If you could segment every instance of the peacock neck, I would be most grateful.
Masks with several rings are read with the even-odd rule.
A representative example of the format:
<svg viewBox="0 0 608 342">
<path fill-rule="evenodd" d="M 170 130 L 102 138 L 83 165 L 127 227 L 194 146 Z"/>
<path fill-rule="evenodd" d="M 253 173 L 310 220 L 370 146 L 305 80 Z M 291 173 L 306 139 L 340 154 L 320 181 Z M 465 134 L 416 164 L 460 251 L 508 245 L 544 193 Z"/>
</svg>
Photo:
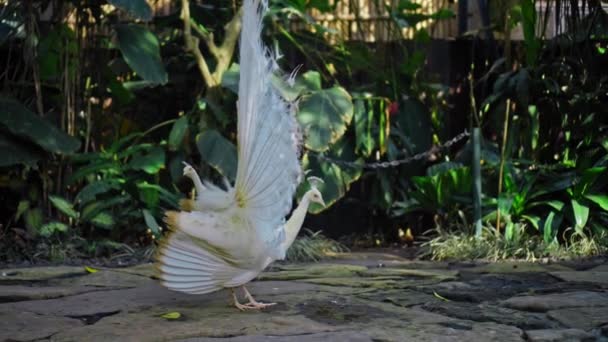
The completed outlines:
<svg viewBox="0 0 608 342">
<path fill-rule="evenodd" d="M 309 198 L 308 193 L 306 193 L 299 204 L 293 212 L 291 216 L 285 225 L 285 232 L 286 236 L 283 245 L 285 251 L 291 246 L 298 234 L 302 226 L 307 213 L 310 202 Z"/>
<path fill-rule="evenodd" d="M 191 174 L 189 175 L 194 184 L 196 192 L 196 196 L 199 196 L 204 192 L 205 188 L 200 178 L 197 174 Z"/>
</svg>

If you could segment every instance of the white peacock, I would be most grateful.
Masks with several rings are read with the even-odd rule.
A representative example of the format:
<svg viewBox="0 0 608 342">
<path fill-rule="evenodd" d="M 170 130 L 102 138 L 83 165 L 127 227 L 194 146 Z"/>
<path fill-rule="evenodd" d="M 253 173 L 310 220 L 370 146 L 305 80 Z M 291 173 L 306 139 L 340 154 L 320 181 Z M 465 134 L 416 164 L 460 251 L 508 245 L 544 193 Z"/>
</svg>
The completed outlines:
<svg viewBox="0 0 608 342">
<path fill-rule="evenodd" d="M 285 219 L 292 207 L 292 200 L 301 178 L 302 172 L 298 156 L 300 144 L 298 124 L 295 117 L 295 106 L 285 101 L 271 82 L 271 77 L 278 72 L 277 64 L 261 41 L 262 15 L 267 6 L 258 0 L 245 0 L 243 6 L 242 32 L 240 42 L 240 78 L 238 94 L 238 167 L 234 186 L 225 181 L 225 190 L 210 183 L 201 181 L 194 169 L 188 165 L 184 168 L 184 175 L 190 177 L 194 183 L 197 194 L 196 200 L 182 202 L 182 211 L 168 211 L 165 220 L 171 231 L 158 248 L 157 264 L 163 285 L 172 290 L 193 294 L 204 294 L 227 288 L 231 290 L 235 306 L 240 310 L 261 309 L 274 304 L 257 302 L 244 286 L 253 279 L 272 262 L 285 257 L 286 251 L 293 242 L 302 225 L 310 203 L 314 202 L 325 205 L 316 185 L 321 179 L 309 177 L 311 187 L 286 222 Z M 248 302 L 241 305 L 234 290 L 241 287 Z"/>
</svg>

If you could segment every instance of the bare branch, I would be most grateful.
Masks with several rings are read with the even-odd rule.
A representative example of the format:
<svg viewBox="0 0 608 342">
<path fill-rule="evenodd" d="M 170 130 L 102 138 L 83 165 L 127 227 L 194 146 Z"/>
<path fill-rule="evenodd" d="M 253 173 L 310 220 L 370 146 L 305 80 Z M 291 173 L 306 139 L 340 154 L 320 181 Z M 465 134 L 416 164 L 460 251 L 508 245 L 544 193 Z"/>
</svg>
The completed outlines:
<svg viewBox="0 0 608 342">
<path fill-rule="evenodd" d="M 192 26 L 190 16 L 189 4 L 189 0 L 182 0 L 182 7 L 181 18 L 184 24 L 184 38 L 187 50 L 193 53 L 195 57 L 196 62 L 200 72 L 204 80 L 208 87 L 213 87 L 218 85 L 215 78 L 212 75 L 199 47 L 199 39 L 192 36 L 191 28 Z"/>
</svg>

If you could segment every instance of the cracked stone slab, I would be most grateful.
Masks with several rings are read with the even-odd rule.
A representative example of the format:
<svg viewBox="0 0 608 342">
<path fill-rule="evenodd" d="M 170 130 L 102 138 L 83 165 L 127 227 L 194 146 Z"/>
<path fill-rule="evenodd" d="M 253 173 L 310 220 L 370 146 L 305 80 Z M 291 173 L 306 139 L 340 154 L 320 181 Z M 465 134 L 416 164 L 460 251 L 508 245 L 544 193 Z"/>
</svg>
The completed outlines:
<svg viewBox="0 0 608 342">
<path fill-rule="evenodd" d="M 589 342 L 596 341 L 596 337 L 592 334 L 582 330 L 574 329 L 541 329 L 539 330 L 529 330 L 525 332 L 528 341 L 535 342 L 548 342 L 571 341 Z"/>
<path fill-rule="evenodd" d="M 436 297 L 422 292 L 414 291 L 407 289 L 395 289 L 393 290 L 383 290 L 364 293 L 357 295 L 361 298 L 378 302 L 390 303 L 390 304 L 402 307 L 411 307 L 416 305 L 420 305 L 441 300 Z"/>
<path fill-rule="evenodd" d="M 364 331 L 371 336 L 374 341 L 393 341 L 397 342 L 406 341 L 457 342 L 464 341 L 490 341 L 503 342 L 524 341 L 523 331 L 515 327 L 493 323 L 486 322 L 482 323 L 475 323 L 468 321 L 452 321 L 438 324 L 428 325 L 415 322 L 394 321 L 396 322 L 384 321 L 378 321 L 372 326 L 365 327 Z"/>
<path fill-rule="evenodd" d="M 287 336 L 328 332 L 336 331 L 338 328 L 313 321 L 303 316 L 272 316 L 263 312 L 235 312 L 233 308 L 207 308 L 207 310 L 178 308 L 183 317 L 178 320 L 167 320 L 159 316 L 164 312 L 176 310 L 177 308 L 163 308 L 158 307 L 150 310 L 123 314 L 119 314 L 104 318 L 92 325 L 86 325 L 64 331 L 53 336 L 53 341 L 169 341 L 199 338 L 204 337 L 226 338 L 240 336 L 270 335 L 279 336 Z"/>
<path fill-rule="evenodd" d="M 588 283 L 601 285 L 608 286 L 608 270 L 604 271 L 602 267 L 601 271 L 597 271 L 593 270 L 589 271 L 573 271 L 551 272 L 550 274 L 555 277 L 567 282 L 580 283 Z"/>
<path fill-rule="evenodd" d="M 551 318 L 561 323 L 566 327 L 589 331 L 591 330 L 608 324 L 608 307 L 583 307 L 579 308 L 574 308 L 554 310 L 548 312 L 547 315 Z"/>
<path fill-rule="evenodd" d="M 67 286 L 105 287 L 114 288 L 118 287 L 123 288 L 131 288 L 156 282 L 154 280 L 148 277 L 130 273 L 106 269 L 101 269 L 94 273 L 87 274 L 87 275 L 71 279 L 64 279 L 52 280 L 53 284 L 57 284 Z"/>
<path fill-rule="evenodd" d="M 344 278 L 356 276 L 358 272 L 362 272 L 367 270 L 367 267 L 361 266 L 337 264 L 307 264 L 305 265 L 298 264 L 294 265 L 276 266 L 280 271 L 262 273 L 257 279 L 262 281 L 267 280 L 297 280 L 315 278 L 323 278 L 327 277 L 338 278 Z"/>
<path fill-rule="evenodd" d="M 76 295 L 89 292 L 103 290 L 98 288 L 83 286 L 37 286 L 15 285 L 5 285 L 1 287 L 0 296 L 0 303 L 36 300 L 52 299 Z M 119 289 L 119 287 L 114 287 L 111 289 Z"/>
<path fill-rule="evenodd" d="M 43 281 L 56 278 L 63 278 L 86 275 L 87 273 L 84 267 L 70 266 L 50 266 L 48 267 L 33 267 L 27 268 L 5 269 L 0 270 L 0 284 L 5 283 L 12 284 L 22 282 L 26 282 Z"/>
<path fill-rule="evenodd" d="M 354 331 L 335 331 L 337 332 L 317 333 L 284 336 L 268 335 L 234 336 L 236 337 L 218 338 L 211 338 L 207 337 L 183 339 L 175 342 L 267 342 L 290 342 L 294 341 L 309 342 L 323 342 L 327 341 L 340 342 L 374 342 L 368 335 Z"/>
<path fill-rule="evenodd" d="M 539 329 L 558 328 L 559 324 L 549 319 L 543 314 L 524 312 L 485 303 L 480 304 L 456 302 L 434 301 L 422 305 L 422 308 L 427 311 L 444 315 L 455 318 L 477 322 L 491 322 L 513 326 L 523 329 Z"/>
<path fill-rule="evenodd" d="M 0 341 L 31 341 L 48 338 L 60 332 L 80 327 L 83 324 L 78 320 L 65 317 L 61 317 L 50 315 L 44 316 L 29 312 L 7 311 L 0 309 Z"/>
<path fill-rule="evenodd" d="M 484 273 L 536 273 L 564 271 L 572 271 L 572 269 L 566 266 L 558 264 L 544 264 L 528 262 L 505 261 L 501 262 L 490 263 L 467 269 L 471 272 Z"/>
<path fill-rule="evenodd" d="M 519 296 L 508 299 L 502 302 L 502 305 L 514 309 L 526 311 L 541 312 L 565 308 L 582 307 L 603 307 L 608 306 L 608 294 L 599 292 L 585 291 L 568 292 L 542 295 L 537 295 Z"/>
<path fill-rule="evenodd" d="M 528 273 L 516 274 L 480 274 L 463 273 L 459 281 L 449 281 L 430 286 L 420 286 L 415 289 L 431 294 L 436 293 L 450 300 L 468 302 L 479 303 L 485 301 L 505 299 L 518 294 L 555 287 L 558 281 L 554 278 L 545 274 L 532 274 Z"/>
</svg>

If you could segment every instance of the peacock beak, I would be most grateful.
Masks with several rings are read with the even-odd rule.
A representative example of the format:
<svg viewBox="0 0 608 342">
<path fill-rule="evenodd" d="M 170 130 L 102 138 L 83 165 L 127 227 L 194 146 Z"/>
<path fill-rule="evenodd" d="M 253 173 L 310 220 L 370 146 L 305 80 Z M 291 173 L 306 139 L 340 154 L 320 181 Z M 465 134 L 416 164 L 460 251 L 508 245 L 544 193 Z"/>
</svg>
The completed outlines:
<svg viewBox="0 0 608 342">
<path fill-rule="evenodd" d="M 316 202 L 319 204 L 323 207 L 326 207 L 326 204 L 325 204 L 323 199 L 322 198 L 318 198 L 320 199 Z"/>
</svg>

